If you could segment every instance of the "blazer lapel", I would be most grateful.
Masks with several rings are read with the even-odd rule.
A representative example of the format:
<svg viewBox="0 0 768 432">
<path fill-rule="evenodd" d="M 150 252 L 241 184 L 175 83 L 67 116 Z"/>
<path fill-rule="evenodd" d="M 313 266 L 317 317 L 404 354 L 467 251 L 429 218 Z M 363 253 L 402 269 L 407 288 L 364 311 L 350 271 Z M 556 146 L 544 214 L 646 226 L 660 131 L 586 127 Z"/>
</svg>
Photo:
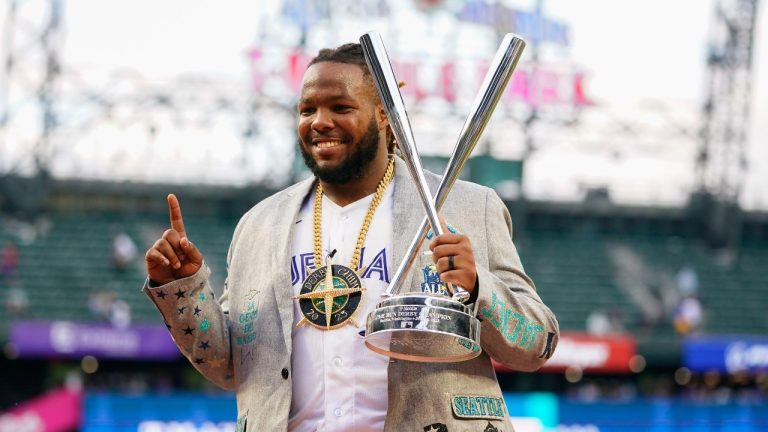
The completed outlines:
<svg viewBox="0 0 768 432">
<path fill-rule="evenodd" d="M 425 214 L 418 192 L 405 163 L 399 157 L 395 157 L 395 169 L 393 225 L 393 263 L 392 274 L 402 262 L 409 246 Z M 414 272 L 418 258 L 414 260 L 414 265 L 403 280 L 402 286 L 395 288 L 396 292 L 404 293 L 414 290 Z"/>
<path fill-rule="evenodd" d="M 274 204 L 275 213 L 273 235 L 271 243 L 273 250 L 273 262 L 271 271 L 276 275 L 275 279 L 274 292 L 282 323 L 282 328 L 286 346 L 290 353 L 292 345 L 291 335 L 294 318 L 294 312 L 292 294 L 292 287 L 289 269 L 291 264 L 290 260 L 296 222 L 303 203 L 314 183 L 314 177 L 299 183 L 287 190 L 282 199 Z"/>
</svg>

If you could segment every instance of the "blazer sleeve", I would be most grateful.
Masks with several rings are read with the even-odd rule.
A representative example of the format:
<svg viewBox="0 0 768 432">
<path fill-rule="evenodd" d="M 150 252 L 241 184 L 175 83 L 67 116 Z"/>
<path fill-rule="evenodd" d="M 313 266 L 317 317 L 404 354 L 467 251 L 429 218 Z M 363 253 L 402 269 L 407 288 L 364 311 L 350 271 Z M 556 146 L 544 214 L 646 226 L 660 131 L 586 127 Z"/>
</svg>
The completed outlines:
<svg viewBox="0 0 768 432">
<path fill-rule="evenodd" d="M 236 385 L 234 378 L 233 358 L 230 335 L 231 322 L 229 315 L 229 289 L 226 281 L 221 298 L 216 300 L 209 281 L 210 271 L 204 262 L 199 271 L 191 276 L 156 287 L 150 287 L 148 278 L 142 290 L 158 308 L 174 341 L 182 353 L 203 376 L 224 389 L 234 390 Z M 243 225 L 248 214 L 242 218 L 235 231 L 227 258 L 227 268 L 231 262 L 232 254 Z"/>
<path fill-rule="evenodd" d="M 477 263 L 478 283 L 478 294 L 477 305 L 478 317 L 482 320 L 481 329 L 481 346 L 493 359 L 514 370 L 533 371 L 542 366 L 555 350 L 559 337 L 559 326 L 554 314 L 543 302 L 537 293 L 534 283 L 524 270 L 512 238 L 512 224 L 511 217 L 505 205 L 492 189 L 488 189 L 486 196 L 486 209 L 485 220 L 488 255 L 488 268 Z"/>
</svg>

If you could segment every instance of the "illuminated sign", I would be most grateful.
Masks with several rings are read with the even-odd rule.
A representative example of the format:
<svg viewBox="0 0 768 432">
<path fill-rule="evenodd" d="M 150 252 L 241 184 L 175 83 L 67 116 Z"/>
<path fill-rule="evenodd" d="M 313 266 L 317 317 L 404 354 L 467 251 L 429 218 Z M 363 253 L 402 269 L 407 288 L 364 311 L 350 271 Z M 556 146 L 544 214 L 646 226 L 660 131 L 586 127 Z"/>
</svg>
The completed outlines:
<svg viewBox="0 0 768 432">
<path fill-rule="evenodd" d="M 83 432 L 219 432 L 235 430 L 235 421 L 237 414 L 235 396 L 230 393 L 215 393 L 211 394 L 180 392 L 157 394 L 125 395 L 96 392 L 85 395 L 82 405 L 82 423 L 79 430 Z"/>
<path fill-rule="evenodd" d="M 763 372 L 768 371 L 768 338 L 753 336 L 738 337 L 734 336 L 699 336 L 686 339 L 683 346 L 683 364 L 692 371 L 701 372 L 712 370 L 731 373 L 742 372 Z"/>
<path fill-rule="evenodd" d="M 393 67 L 399 80 L 405 81 L 406 85 L 401 91 L 403 97 L 417 103 L 430 99 L 438 99 L 450 104 L 457 103 L 462 93 L 470 100 L 474 98 L 474 91 L 479 88 L 490 64 L 483 61 L 446 60 L 435 63 L 393 60 Z M 521 63 L 516 70 L 501 100 L 502 107 L 522 104 L 535 108 L 558 107 L 581 107 L 590 103 L 585 94 L 585 77 L 582 72 L 566 66 L 543 63 L 535 65 Z M 284 98 L 289 92 L 293 101 L 299 92 L 304 72 L 312 57 L 295 49 L 287 53 L 269 52 L 260 48 L 253 48 L 249 53 L 252 69 L 251 84 L 256 93 L 275 96 L 274 91 L 282 91 Z"/>
<path fill-rule="evenodd" d="M 331 19 L 331 3 L 312 0 L 283 0 L 281 12 L 282 16 L 293 22 L 305 32 L 312 26 L 321 21 Z M 342 11 L 352 16 L 356 16 L 368 18 L 372 16 L 385 16 L 390 14 L 389 6 L 385 0 L 381 0 L 361 2 L 358 0 L 335 0 L 332 5 L 336 11 Z"/>
<path fill-rule="evenodd" d="M 565 46 L 569 45 L 569 29 L 566 24 L 546 18 L 537 10 L 531 12 L 513 9 L 497 2 L 491 3 L 479 0 L 473 0 L 465 3 L 458 16 L 462 21 L 491 26 L 501 33 L 515 32 L 523 36 L 531 43 L 547 42 Z"/>
<path fill-rule="evenodd" d="M 53 357 L 80 358 L 85 355 L 92 355 L 102 358 L 142 358 L 160 360 L 175 360 L 181 356 L 165 325 L 145 324 L 137 324 L 125 329 L 117 328 L 107 324 L 88 322 L 52 321 L 13 321 L 10 328 L 10 340 L 16 347 L 19 357 Z"/>
<path fill-rule="evenodd" d="M 577 368 L 587 372 L 612 373 L 630 373 L 630 361 L 636 353 L 636 343 L 633 337 L 626 335 L 604 336 L 594 336 L 586 333 L 566 332 L 561 334 L 553 356 L 548 360 L 540 370 L 546 372 L 552 372 L 563 371 L 570 367 Z M 499 364 L 495 363 L 497 371 L 510 371 Z"/>
<path fill-rule="evenodd" d="M 520 34 L 533 43 L 551 43 L 563 46 L 569 46 L 569 28 L 567 24 L 544 17 L 540 10 L 527 11 L 512 8 L 497 2 L 490 3 L 483 0 L 470 0 L 463 3 L 458 10 L 454 9 L 456 17 L 461 21 L 491 27 L 501 34 L 512 32 Z M 369 18 L 373 16 L 379 17 L 388 16 L 391 12 L 387 2 L 382 0 L 337 0 L 333 2 L 333 10 L 330 3 L 307 0 L 283 0 L 281 15 L 297 26 L 304 32 L 321 21 L 332 19 L 333 11 L 340 11 L 353 17 Z M 415 2 L 417 9 L 426 12 L 443 7 L 445 2 L 437 0 L 422 0 Z M 446 7 L 452 9 L 451 4 Z"/>
<path fill-rule="evenodd" d="M 197 423 L 190 421 L 164 421 L 146 420 L 139 423 L 137 427 L 138 432 L 230 432 L 236 429 L 236 422 L 207 422 Z"/>
<path fill-rule="evenodd" d="M 5 413 L 0 413 L 0 431 L 67 431 L 76 429 L 80 425 L 81 415 L 80 409 L 82 397 L 81 392 L 60 388 L 52 391 L 28 401 L 18 404 Z"/>
</svg>

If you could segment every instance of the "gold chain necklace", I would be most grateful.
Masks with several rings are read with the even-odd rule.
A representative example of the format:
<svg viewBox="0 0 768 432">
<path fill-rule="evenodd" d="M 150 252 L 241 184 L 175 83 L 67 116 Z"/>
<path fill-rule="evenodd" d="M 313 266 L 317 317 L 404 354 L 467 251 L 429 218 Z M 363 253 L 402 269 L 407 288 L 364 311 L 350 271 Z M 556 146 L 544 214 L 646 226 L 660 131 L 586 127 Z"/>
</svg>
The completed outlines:
<svg viewBox="0 0 768 432">
<path fill-rule="evenodd" d="M 387 168 L 383 177 L 378 186 L 368 210 L 365 216 L 359 232 L 356 244 L 349 266 L 350 269 L 356 270 L 359 264 L 360 254 L 366 238 L 369 227 L 375 212 L 393 176 L 394 170 L 394 159 L 390 157 Z M 313 229 L 314 251 L 314 258 L 315 268 L 319 267 L 322 260 L 322 198 L 323 192 L 321 184 L 318 182 L 316 189 L 314 206 L 313 207 Z"/>
<path fill-rule="evenodd" d="M 299 300 L 299 307 L 303 315 L 297 326 L 307 323 L 324 331 L 340 327 L 350 322 L 359 327 L 353 318 L 361 302 L 364 289 L 360 277 L 365 272 L 364 268 L 358 269 L 361 252 L 373 217 L 393 176 L 394 170 L 394 159 L 390 157 L 386 171 L 378 186 L 360 229 L 349 267 L 332 264 L 332 253 L 322 266 L 322 186 L 318 181 L 313 208 L 313 238 L 314 270 L 310 272 L 302 284 L 299 295 L 292 298 Z"/>
</svg>

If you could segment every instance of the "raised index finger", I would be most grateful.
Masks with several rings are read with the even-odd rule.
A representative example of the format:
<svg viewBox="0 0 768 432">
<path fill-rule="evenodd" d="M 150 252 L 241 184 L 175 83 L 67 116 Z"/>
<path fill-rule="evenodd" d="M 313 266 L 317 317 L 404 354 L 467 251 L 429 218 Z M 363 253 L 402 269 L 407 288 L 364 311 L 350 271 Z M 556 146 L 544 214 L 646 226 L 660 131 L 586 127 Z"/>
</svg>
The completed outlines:
<svg viewBox="0 0 768 432">
<path fill-rule="evenodd" d="M 167 200 L 169 208 L 171 228 L 178 232 L 181 238 L 185 238 L 186 234 L 180 207 L 177 197 L 173 194 L 169 194 L 167 197 Z"/>
</svg>

